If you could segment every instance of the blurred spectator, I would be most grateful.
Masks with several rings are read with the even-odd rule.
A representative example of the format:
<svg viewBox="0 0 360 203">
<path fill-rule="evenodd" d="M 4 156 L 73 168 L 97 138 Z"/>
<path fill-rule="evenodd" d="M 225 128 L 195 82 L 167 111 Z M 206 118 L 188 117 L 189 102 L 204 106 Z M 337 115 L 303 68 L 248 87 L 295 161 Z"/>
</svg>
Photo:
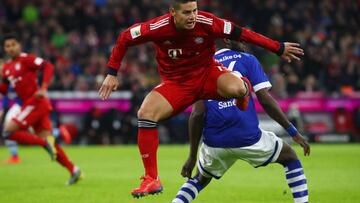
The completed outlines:
<svg viewBox="0 0 360 203">
<path fill-rule="evenodd" d="M 102 144 L 115 144 L 124 143 L 124 141 L 122 137 L 121 136 L 121 132 L 123 116 L 118 110 L 114 109 L 110 109 L 110 110 L 103 114 L 101 118 L 100 127 L 101 125 L 102 139 Z"/>
<path fill-rule="evenodd" d="M 100 110 L 96 108 L 92 108 L 89 112 L 85 114 L 84 120 L 83 131 L 80 136 L 78 142 L 81 144 L 96 144 L 103 143 L 100 125 L 101 114 Z"/>
<path fill-rule="evenodd" d="M 297 128 L 300 133 L 304 133 L 304 119 L 300 111 L 299 110 L 298 105 L 295 103 L 291 103 L 293 104 L 290 104 L 287 114 L 287 116 L 290 122 Z"/>
<path fill-rule="evenodd" d="M 354 110 L 353 118 L 355 131 L 355 139 L 359 141 L 360 139 L 360 106 L 358 107 Z"/>
<path fill-rule="evenodd" d="M 335 126 L 335 132 L 338 133 L 351 133 L 353 130 L 353 125 L 352 127 L 353 122 L 353 118 L 350 112 L 349 112 L 344 108 L 337 108 L 333 115 L 333 118 Z"/>
</svg>

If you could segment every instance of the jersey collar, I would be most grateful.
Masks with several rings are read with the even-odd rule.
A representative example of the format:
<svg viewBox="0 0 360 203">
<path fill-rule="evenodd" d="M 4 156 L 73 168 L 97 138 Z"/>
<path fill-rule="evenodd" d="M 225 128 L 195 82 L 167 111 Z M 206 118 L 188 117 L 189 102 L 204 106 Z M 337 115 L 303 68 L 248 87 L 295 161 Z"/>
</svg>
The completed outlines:
<svg viewBox="0 0 360 203">
<path fill-rule="evenodd" d="M 230 51 L 230 49 L 224 48 L 222 49 L 221 49 L 215 52 L 215 55 L 217 55 L 222 53 L 226 51 Z"/>
</svg>

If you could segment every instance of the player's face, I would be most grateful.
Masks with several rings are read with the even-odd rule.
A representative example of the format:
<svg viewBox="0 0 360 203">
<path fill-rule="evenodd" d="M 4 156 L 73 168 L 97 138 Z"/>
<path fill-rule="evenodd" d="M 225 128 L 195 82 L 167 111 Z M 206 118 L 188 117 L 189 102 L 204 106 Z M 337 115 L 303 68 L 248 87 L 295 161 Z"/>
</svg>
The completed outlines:
<svg viewBox="0 0 360 203">
<path fill-rule="evenodd" d="M 11 57 L 14 58 L 19 56 L 21 52 L 21 47 L 19 42 L 15 39 L 7 39 L 6 41 L 5 39 L 4 45 L 4 49 L 7 54 Z"/>
<path fill-rule="evenodd" d="M 175 25 L 178 29 L 185 29 L 189 30 L 194 28 L 195 26 L 197 16 L 198 12 L 197 6 L 197 2 L 186 2 L 188 3 L 179 4 L 179 8 L 170 8 L 170 11 L 173 17 L 174 17 Z"/>
</svg>

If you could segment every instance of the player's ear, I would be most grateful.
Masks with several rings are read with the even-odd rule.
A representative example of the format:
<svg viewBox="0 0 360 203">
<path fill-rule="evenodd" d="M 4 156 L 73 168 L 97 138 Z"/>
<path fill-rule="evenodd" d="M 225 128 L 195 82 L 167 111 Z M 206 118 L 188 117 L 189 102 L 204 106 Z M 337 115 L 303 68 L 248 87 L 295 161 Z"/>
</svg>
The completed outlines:
<svg viewBox="0 0 360 203">
<path fill-rule="evenodd" d="M 175 8 L 174 7 L 170 7 L 169 10 L 170 14 L 173 16 L 175 16 Z"/>
</svg>

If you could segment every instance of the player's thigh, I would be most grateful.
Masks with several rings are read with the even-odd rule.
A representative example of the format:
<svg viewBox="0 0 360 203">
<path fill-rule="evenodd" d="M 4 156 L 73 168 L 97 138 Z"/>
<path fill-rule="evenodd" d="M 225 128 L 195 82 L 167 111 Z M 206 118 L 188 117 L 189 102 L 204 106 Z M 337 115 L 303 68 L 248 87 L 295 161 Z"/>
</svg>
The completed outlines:
<svg viewBox="0 0 360 203">
<path fill-rule="evenodd" d="M 272 132 L 262 130 L 261 132 L 261 136 L 258 142 L 250 146 L 243 147 L 237 148 L 232 148 L 233 152 L 238 158 L 248 162 L 250 164 L 255 167 L 265 166 L 270 163 L 275 162 L 278 158 L 281 152 L 283 145 L 283 141 Z"/>
<path fill-rule="evenodd" d="M 282 165 L 286 165 L 289 162 L 295 160 L 299 159 L 298 158 L 295 151 L 292 149 L 290 145 L 285 142 L 283 142 L 283 147 L 279 156 L 276 162 L 282 164 Z"/>
<path fill-rule="evenodd" d="M 44 138 L 51 135 L 51 125 L 50 112 L 46 113 L 44 113 L 41 119 L 38 120 L 38 122 L 33 124 L 33 127 L 35 134 L 39 136 Z"/>
<path fill-rule="evenodd" d="M 4 125 L 4 132 L 13 132 L 17 130 L 22 129 L 22 128 L 18 123 L 13 120 L 11 120 L 7 122 Z M 3 137 L 4 135 L 5 137 L 9 135 L 7 133 L 3 133 Z"/>
<path fill-rule="evenodd" d="M 167 100 L 159 93 L 155 91 L 151 91 L 145 98 L 143 101 L 141 106 L 138 112 L 138 118 L 141 119 L 145 119 L 153 121 L 158 121 L 164 119 L 165 119 L 171 116 L 173 110 L 171 106 Z"/>
<path fill-rule="evenodd" d="M 24 129 L 28 130 L 30 126 L 33 126 L 40 122 L 40 121 L 44 119 L 44 117 L 49 115 L 49 109 L 45 108 L 44 108 L 40 105 L 35 104 L 33 105 L 26 105 L 22 107 L 21 111 L 17 116 L 12 119 L 12 121 L 16 122 L 22 129 Z"/>
<path fill-rule="evenodd" d="M 244 83 L 240 77 L 233 72 L 228 72 L 219 76 L 217 80 L 217 91 L 220 96 L 227 98 L 236 98 L 241 96 L 244 95 L 245 89 L 245 87 Z"/>
<path fill-rule="evenodd" d="M 208 67 L 206 70 L 205 78 L 203 82 L 204 83 L 199 86 L 203 88 L 201 89 L 200 90 L 201 98 L 204 99 L 212 99 L 223 100 L 228 98 L 235 97 L 229 95 L 226 90 L 230 87 L 228 86 L 234 86 L 228 82 L 232 82 L 224 79 L 230 77 L 237 77 L 238 81 L 240 77 L 238 77 L 229 71 L 229 70 L 222 66 L 211 66 L 213 67 Z"/>
<path fill-rule="evenodd" d="M 220 179 L 231 166 L 235 163 L 237 159 L 232 155 L 228 149 L 224 148 L 215 148 L 208 146 L 207 145 L 203 143 L 201 146 L 199 155 L 198 168 L 199 172 L 205 177 L 207 178 L 211 178 L 213 177 L 217 179 Z"/>
<path fill-rule="evenodd" d="M 154 89 L 147 97 L 151 94 L 152 98 L 152 103 L 156 103 L 160 101 L 161 103 L 157 104 L 157 111 L 162 112 L 162 117 L 158 116 L 156 121 L 162 120 L 168 118 L 181 112 L 197 100 L 198 97 L 194 90 L 196 87 L 189 85 L 178 84 L 174 82 L 164 82 L 158 86 L 154 88 Z M 145 97 L 142 107 L 146 105 L 147 108 L 152 108 L 150 104 Z"/>
</svg>

